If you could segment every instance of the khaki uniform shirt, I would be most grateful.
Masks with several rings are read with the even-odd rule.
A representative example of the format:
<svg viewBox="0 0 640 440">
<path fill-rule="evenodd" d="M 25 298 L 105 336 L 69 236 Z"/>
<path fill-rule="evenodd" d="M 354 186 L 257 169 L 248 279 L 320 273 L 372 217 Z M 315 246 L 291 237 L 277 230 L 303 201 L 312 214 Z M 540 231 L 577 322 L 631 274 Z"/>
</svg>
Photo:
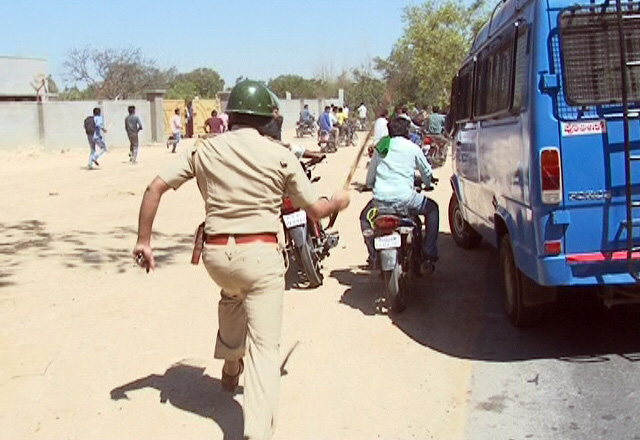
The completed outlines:
<svg viewBox="0 0 640 440">
<path fill-rule="evenodd" d="M 158 176 L 174 189 L 179 188 L 184 182 L 195 177 L 205 204 L 206 216 L 205 232 L 210 235 L 221 234 L 236 234 L 277 233 L 281 230 L 280 211 L 285 193 L 291 198 L 295 206 L 305 208 L 318 200 L 317 196 L 299 162 L 291 151 L 259 134 L 256 129 L 242 128 L 210 138 L 197 147 L 189 147 L 166 169 Z"/>
</svg>

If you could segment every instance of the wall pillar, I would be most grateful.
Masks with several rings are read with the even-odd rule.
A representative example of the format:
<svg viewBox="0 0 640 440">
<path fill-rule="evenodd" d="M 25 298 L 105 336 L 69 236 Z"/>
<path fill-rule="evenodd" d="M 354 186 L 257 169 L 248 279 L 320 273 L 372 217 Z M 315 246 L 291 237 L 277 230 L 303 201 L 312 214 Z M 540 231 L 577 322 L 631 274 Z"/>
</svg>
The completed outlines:
<svg viewBox="0 0 640 440">
<path fill-rule="evenodd" d="M 44 105 L 43 101 L 39 100 L 37 102 L 38 128 L 38 132 L 39 142 L 43 147 L 47 147 L 46 142 L 45 122 L 44 113 Z"/>
<path fill-rule="evenodd" d="M 150 104 L 151 126 L 151 136 L 152 142 L 160 142 L 164 140 L 164 133 L 165 129 L 164 124 L 164 96 L 166 91 L 158 89 L 159 90 L 149 90 L 145 91 L 145 95 Z"/>
</svg>

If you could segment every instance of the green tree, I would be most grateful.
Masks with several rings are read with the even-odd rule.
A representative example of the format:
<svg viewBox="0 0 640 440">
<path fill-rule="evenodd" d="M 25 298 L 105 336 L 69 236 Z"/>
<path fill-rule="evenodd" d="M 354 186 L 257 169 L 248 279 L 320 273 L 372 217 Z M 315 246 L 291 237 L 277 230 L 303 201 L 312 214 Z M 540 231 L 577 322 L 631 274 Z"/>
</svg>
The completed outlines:
<svg viewBox="0 0 640 440">
<path fill-rule="evenodd" d="M 375 112 L 382 106 L 385 93 L 387 87 L 385 81 L 375 77 L 369 69 L 361 68 L 357 68 L 352 71 L 353 79 L 345 88 L 346 100 L 354 110 L 362 101 Z"/>
<path fill-rule="evenodd" d="M 469 50 L 475 34 L 485 17 L 484 0 L 478 0 L 467 8 L 461 1 L 449 0 L 442 2 L 429 0 L 421 5 L 413 5 L 405 8 L 403 19 L 405 26 L 404 33 L 395 44 L 391 54 L 387 59 L 376 59 L 376 67 L 394 87 L 396 103 L 403 102 L 446 105 L 449 100 L 451 81 Z"/>
<path fill-rule="evenodd" d="M 215 98 L 217 93 L 224 89 L 225 82 L 216 71 L 210 68 L 199 68 L 187 73 L 177 75 L 170 85 L 171 89 L 190 93 L 180 98 L 189 99 L 197 95 L 202 98 Z"/>
<path fill-rule="evenodd" d="M 318 98 L 318 84 L 317 80 L 310 79 L 306 79 L 298 75 L 281 75 L 269 81 L 267 85 L 279 98 L 285 98 L 286 92 L 290 92 L 293 99 L 304 98 Z"/>
<path fill-rule="evenodd" d="M 182 80 L 175 80 L 167 91 L 166 97 L 169 99 L 178 99 L 189 100 L 198 95 L 198 91 L 197 86 L 193 82 Z"/>
</svg>

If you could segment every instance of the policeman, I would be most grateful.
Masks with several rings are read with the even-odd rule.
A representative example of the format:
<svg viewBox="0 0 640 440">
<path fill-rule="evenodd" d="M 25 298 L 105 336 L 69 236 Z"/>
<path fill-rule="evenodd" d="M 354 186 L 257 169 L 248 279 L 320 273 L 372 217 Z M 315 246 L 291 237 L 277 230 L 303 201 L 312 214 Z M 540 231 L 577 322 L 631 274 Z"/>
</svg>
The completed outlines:
<svg viewBox="0 0 640 440">
<path fill-rule="evenodd" d="M 227 107 L 230 131 L 205 141 L 201 146 L 188 148 L 172 165 L 157 176 L 147 187 L 140 207 L 138 237 L 133 253 L 141 265 L 149 270 L 155 269 L 155 261 L 150 242 L 153 222 L 162 196 L 169 188 L 177 189 L 185 182 L 195 177 L 205 205 L 206 215 L 203 260 L 208 273 L 221 290 L 218 312 L 219 324 L 214 357 L 225 360 L 221 380 L 225 389 L 232 391 L 238 384 L 240 374 L 246 369 L 244 384 L 244 434 L 246 439 L 270 439 L 276 426 L 280 376 L 279 354 L 284 288 L 284 262 L 277 243 L 277 234 L 281 228 L 280 210 L 285 193 L 314 219 L 326 217 L 349 206 L 349 195 L 343 191 L 336 192 L 331 199 L 318 198 L 297 159 L 289 150 L 263 136 L 264 128 L 273 118 L 273 109 L 278 106 L 278 99 L 263 83 L 246 80 L 235 86 L 231 92 Z"/>
</svg>

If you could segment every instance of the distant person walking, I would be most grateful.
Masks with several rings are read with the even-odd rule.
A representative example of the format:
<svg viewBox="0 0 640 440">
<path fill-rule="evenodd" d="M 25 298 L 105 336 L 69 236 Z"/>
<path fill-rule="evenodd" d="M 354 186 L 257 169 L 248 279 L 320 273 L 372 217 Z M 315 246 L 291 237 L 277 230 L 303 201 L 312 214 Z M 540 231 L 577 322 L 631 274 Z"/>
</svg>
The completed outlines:
<svg viewBox="0 0 640 440">
<path fill-rule="evenodd" d="M 175 113 L 173 117 L 171 122 L 173 138 L 173 144 L 172 153 L 175 153 L 178 146 L 180 142 L 182 133 L 182 121 L 180 115 L 180 109 L 176 108 L 174 112 Z M 167 143 L 167 148 L 169 145 Z"/>
<path fill-rule="evenodd" d="M 211 134 L 220 134 L 224 132 L 224 121 L 218 115 L 217 111 L 213 110 L 211 113 L 211 117 L 205 121 L 204 129 L 206 133 Z"/>
<path fill-rule="evenodd" d="M 367 119 L 367 108 L 364 103 L 362 101 L 357 109 L 358 114 L 358 118 L 362 127 L 366 127 Z"/>
<path fill-rule="evenodd" d="M 93 165 L 99 166 L 98 160 L 104 153 L 108 151 L 108 148 L 103 135 L 108 131 L 104 126 L 104 121 L 101 115 L 101 109 L 97 107 L 93 109 L 93 115 L 85 119 L 84 123 L 85 131 L 86 131 L 90 147 L 90 155 L 88 167 L 89 169 L 93 169 Z"/>
<path fill-rule="evenodd" d="M 194 133 L 194 108 L 193 101 L 189 101 L 186 107 L 186 115 L 187 119 L 186 130 L 186 137 L 188 138 L 192 138 Z"/>
<path fill-rule="evenodd" d="M 229 117 L 228 113 L 225 110 L 220 116 L 220 117 L 223 121 L 224 125 L 223 130 L 224 132 L 228 131 L 228 127 Z"/>
<path fill-rule="evenodd" d="M 135 113 L 135 106 L 128 106 L 128 111 L 129 115 L 125 119 L 125 130 L 129 139 L 130 143 L 130 151 L 129 155 L 131 163 L 135 164 L 138 160 L 139 142 L 139 137 L 138 135 L 139 131 L 143 129 L 140 119 Z"/>
<path fill-rule="evenodd" d="M 84 119 L 83 125 L 85 130 L 90 148 L 90 155 L 88 165 L 88 169 L 90 170 L 94 168 L 94 164 L 98 165 L 96 158 L 95 143 L 94 139 L 95 129 L 95 120 L 93 114 Z M 95 114 L 95 108 L 94 111 Z"/>
</svg>

